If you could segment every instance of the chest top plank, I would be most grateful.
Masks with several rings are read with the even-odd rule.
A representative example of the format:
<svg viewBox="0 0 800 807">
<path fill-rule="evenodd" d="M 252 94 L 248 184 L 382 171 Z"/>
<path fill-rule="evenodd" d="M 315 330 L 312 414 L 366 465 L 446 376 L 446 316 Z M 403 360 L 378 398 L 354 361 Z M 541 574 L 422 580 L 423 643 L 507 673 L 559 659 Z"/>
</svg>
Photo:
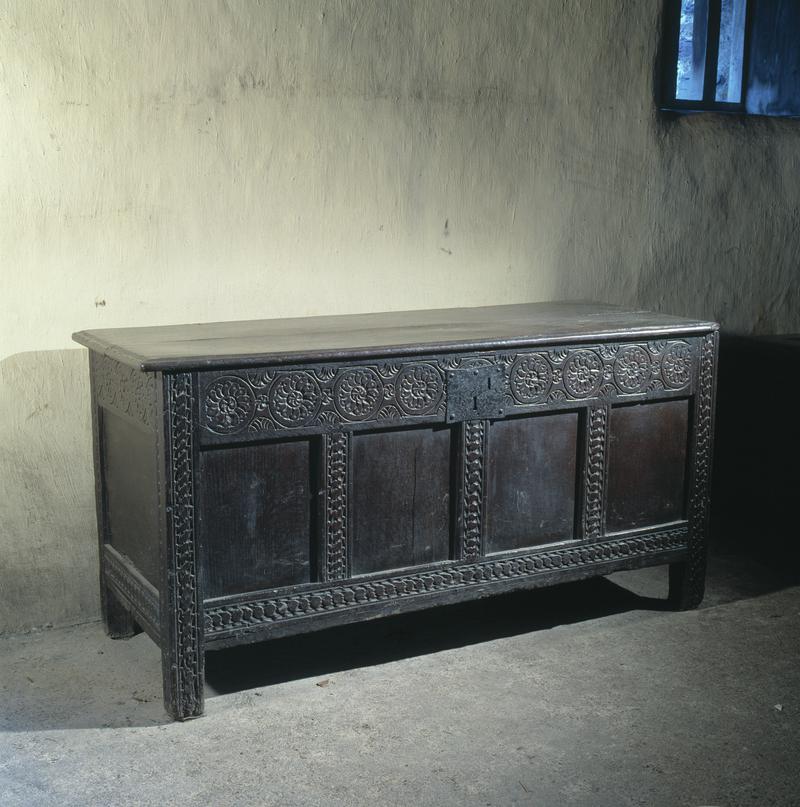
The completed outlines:
<svg viewBox="0 0 800 807">
<path fill-rule="evenodd" d="M 433 350 L 466 351 L 488 347 L 501 348 L 534 345 L 553 341 L 574 342 L 681 333 L 698 333 L 717 327 L 712 323 L 604 304 L 581 302 L 549 302 L 494 306 L 357 314 L 91 330 L 76 332 L 72 339 L 89 348 L 143 371 L 182 371 L 204 368 L 244 367 L 257 365 L 422 354 Z"/>
</svg>

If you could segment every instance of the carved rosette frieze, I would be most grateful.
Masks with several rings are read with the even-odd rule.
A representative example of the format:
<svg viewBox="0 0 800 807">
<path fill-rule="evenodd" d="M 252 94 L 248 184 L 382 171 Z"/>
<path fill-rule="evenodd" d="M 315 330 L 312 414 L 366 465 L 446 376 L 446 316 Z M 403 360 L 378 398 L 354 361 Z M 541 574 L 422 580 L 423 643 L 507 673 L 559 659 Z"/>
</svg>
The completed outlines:
<svg viewBox="0 0 800 807">
<path fill-rule="evenodd" d="M 192 416 L 194 404 L 191 374 L 166 375 L 166 403 L 168 414 L 168 458 L 169 462 L 167 548 L 167 583 L 164 595 L 168 600 L 168 607 L 161 612 L 175 615 L 163 637 L 164 651 L 169 657 L 169 700 L 178 719 L 199 715 L 203 708 L 203 669 L 202 626 L 200 622 L 200 599 L 197 588 L 198 583 L 194 515 L 194 458 Z"/>
<path fill-rule="evenodd" d="M 348 512 L 349 435 L 344 432 L 336 432 L 325 436 L 325 572 L 327 580 L 343 579 L 347 576 Z"/>
<path fill-rule="evenodd" d="M 445 413 L 446 390 L 443 371 L 436 360 L 349 367 L 317 367 L 296 370 L 270 369 L 229 373 L 214 378 L 205 385 L 202 393 L 200 419 L 204 431 L 222 437 L 235 434 L 243 435 L 296 428 L 334 428 L 341 425 L 409 418 L 436 418 Z"/>
<path fill-rule="evenodd" d="M 464 422 L 462 453 L 463 458 L 462 485 L 462 557 L 468 560 L 477 559 L 481 553 L 483 525 L 483 511 L 485 476 L 485 455 L 486 423 L 482 420 Z"/>
<path fill-rule="evenodd" d="M 330 611 L 351 609 L 372 603 L 389 601 L 437 592 L 448 591 L 494 582 L 547 576 L 554 571 L 596 566 L 634 556 L 645 557 L 667 552 L 685 550 L 687 538 L 686 528 L 677 529 L 620 539 L 532 553 L 509 558 L 457 564 L 447 568 L 312 590 L 288 596 L 241 601 L 234 604 L 207 607 L 205 613 L 205 635 L 210 641 L 242 629 L 302 618 Z"/>
<path fill-rule="evenodd" d="M 448 355 L 353 366 L 320 366 L 229 371 L 219 374 L 201 374 L 200 420 L 204 434 L 245 437 L 260 433 L 296 429 L 335 430 L 342 426 L 420 419 L 444 422 L 447 410 L 448 372 L 492 365 L 502 368 L 503 394 L 509 408 L 540 407 L 574 401 L 582 403 L 634 396 L 655 397 L 665 393 L 691 392 L 700 338 L 558 347 L 510 353 Z"/>
<path fill-rule="evenodd" d="M 90 367 L 95 398 L 97 403 L 121 413 L 153 429 L 155 422 L 156 394 L 156 378 L 154 373 L 144 372 L 102 355 L 94 351 L 90 351 Z"/>
<path fill-rule="evenodd" d="M 594 407 L 589 410 L 588 421 L 586 475 L 586 494 L 584 525 L 584 537 L 589 538 L 599 538 L 604 530 L 604 509 L 607 441 L 608 407 Z"/>
</svg>

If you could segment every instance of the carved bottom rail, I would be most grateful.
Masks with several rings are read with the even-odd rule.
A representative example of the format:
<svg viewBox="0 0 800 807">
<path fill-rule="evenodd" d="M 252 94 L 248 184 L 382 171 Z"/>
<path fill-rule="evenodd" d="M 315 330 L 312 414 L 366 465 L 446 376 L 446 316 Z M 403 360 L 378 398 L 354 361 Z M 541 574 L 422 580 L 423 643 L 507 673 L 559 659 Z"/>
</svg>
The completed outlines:
<svg viewBox="0 0 800 807">
<path fill-rule="evenodd" d="M 648 556 L 687 551 L 688 528 L 678 528 L 661 532 L 590 544 L 584 544 L 514 557 L 455 566 L 450 568 L 367 581 L 352 581 L 347 584 L 288 596 L 248 600 L 227 605 L 207 604 L 205 611 L 205 634 L 207 642 L 224 637 L 227 633 L 245 628 L 307 617 L 326 612 L 347 610 L 370 604 L 453 590 L 518 578 L 531 578 L 553 572 L 593 567 L 638 556 L 646 561 Z"/>
</svg>

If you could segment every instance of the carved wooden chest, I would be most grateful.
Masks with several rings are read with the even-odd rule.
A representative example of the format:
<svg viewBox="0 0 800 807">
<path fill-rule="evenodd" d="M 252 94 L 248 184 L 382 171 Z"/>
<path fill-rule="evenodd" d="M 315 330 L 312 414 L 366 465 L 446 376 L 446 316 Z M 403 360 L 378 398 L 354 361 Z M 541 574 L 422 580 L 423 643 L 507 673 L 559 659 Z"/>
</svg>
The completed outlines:
<svg viewBox="0 0 800 807">
<path fill-rule="evenodd" d="M 670 564 L 670 596 L 676 607 L 695 607 L 703 595 L 717 333 L 717 325 L 603 305 L 554 303 L 448 310 L 89 331 L 73 337 L 89 348 L 103 606 L 108 631 L 117 638 L 144 629 L 162 649 L 165 707 L 178 720 L 202 714 L 204 651 L 467 599 L 653 564 Z"/>
</svg>

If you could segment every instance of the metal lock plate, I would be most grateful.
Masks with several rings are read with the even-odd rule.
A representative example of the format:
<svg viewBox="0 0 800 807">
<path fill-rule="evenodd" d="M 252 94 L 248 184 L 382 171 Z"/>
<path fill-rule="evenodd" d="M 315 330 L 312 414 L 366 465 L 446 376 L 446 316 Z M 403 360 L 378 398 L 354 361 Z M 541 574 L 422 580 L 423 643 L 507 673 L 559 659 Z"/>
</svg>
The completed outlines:
<svg viewBox="0 0 800 807">
<path fill-rule="evenodd" d="M 447 422 L 502 417 L 506 406 L 505 393 L 505 385 L 506 381 L 503 367 L 498 365 L 486 365 L 482 366 L 452 370 L 447 373 Z"/>
</svg>

